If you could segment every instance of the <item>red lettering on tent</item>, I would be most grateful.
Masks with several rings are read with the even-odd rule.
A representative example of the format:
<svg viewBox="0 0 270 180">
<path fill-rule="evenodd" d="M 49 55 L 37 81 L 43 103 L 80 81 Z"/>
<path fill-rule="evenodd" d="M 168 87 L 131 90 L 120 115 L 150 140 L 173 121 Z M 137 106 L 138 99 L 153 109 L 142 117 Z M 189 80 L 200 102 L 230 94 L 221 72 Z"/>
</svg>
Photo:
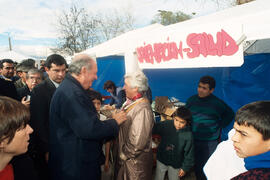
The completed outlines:
<svg viewBox="0 0 270 180">
<path fill-rule="evenodd" d="M 208 55 L 215 56 L 221 56 L 223 55 L 230 56 L 237 52 L 239 48 L 234 39 L 227 33 L 222 29 L 221 32 L 217 32 L 217 42 L 215 43 L 211 34 L 201 33 L 198 34 L 194 33 L 188 35 L 187 40 L 187 45 L 191 48 L 185 48 L 184 51 L 187 52 L 187 56 L 190 58 L 195 58 L 199 56 L 200 54 L 207 58 Z"/>
<path fill-rule="evenodd" d="M 226 32 L 222 28 L 221 32 L 216 32 L 216 42 L 214 42 L 213 36 L 204 32 L 202 33 L 192 33 L 187 36 L 186 42 L 188 47 L 184 48 L 181 40 L 179 43 L 179 47 L 178 48 L 176 42 L 154 43 L 153 45 L 144 43 L 144 46 L 136 48 L 138 59 L 140 63 L 151 63 L 151 64 L 169 61 L 173 59 L 178 59 L 179 55 L 183 60 L 183 51 L 187 56 L 189 58 L 195 58 L 201 55 L 205 57 L 209 56 L 230 56 L 236 53 L 239 48 L 234 39 Z M 167 39 L 169 42 L 169 37 Z"/>
</svg>

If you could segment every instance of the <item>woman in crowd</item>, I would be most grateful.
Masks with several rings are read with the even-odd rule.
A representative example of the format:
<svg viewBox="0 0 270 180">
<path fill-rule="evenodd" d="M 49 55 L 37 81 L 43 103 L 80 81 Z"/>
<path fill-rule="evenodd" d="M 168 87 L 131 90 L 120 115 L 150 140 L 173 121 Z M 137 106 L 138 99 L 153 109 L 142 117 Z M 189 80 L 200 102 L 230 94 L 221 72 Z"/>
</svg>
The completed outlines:
<svg viewBox="0 0 270 180">
<path fill-rule="evenodd" d="M 0 180 L 14 180 L 13 168 L 11 164 L 9 164 L 10 160 L 15 156 L 27 152 L 30 137 L 29 136 L 33 131 L 31 127 L 27 124 L 30 117 L 29 109 L 19 102 L 8 97 L 0 96 Z"/>
</svg>

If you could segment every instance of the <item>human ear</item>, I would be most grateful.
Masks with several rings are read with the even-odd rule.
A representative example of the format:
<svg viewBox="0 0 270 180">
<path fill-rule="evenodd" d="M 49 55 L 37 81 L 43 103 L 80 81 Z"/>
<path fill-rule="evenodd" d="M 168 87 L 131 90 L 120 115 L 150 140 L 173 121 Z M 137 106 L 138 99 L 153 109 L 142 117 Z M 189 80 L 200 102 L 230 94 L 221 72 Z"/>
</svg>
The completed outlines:
<svg viewBox="0 0 270 180">
<path fill-rule="evenodd" d="M 6 141 L 4 139 L 0 144 L 0 149 L 4 149 L 6 145 Z"/>
<path fill-rule="evenodd" d="M 45 70 L 46 72 L 50 70 L 49 69 L 48 67 L 45 67 Z"/>
<path fill-rule="evenodd" d="M 85 74 L 87 71 L 87 69 L 84 65 L 81 69 L 80 73 L 83 74 Z"/>
</svg>

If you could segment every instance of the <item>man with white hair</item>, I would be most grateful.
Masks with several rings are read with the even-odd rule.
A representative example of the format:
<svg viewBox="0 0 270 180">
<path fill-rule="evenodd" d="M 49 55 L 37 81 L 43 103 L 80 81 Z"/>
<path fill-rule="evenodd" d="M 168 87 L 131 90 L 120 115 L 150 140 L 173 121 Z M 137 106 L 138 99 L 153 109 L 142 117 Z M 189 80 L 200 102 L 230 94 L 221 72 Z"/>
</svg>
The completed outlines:
<svg viewBox="0 0 270 180">
<path fill-rule="evenodd" d="M 118 125 L 122 123 L 126 118 L 126 112 L 113 113 L 113 119 L 100 122 L 98 114 L 94 105 L 88 94 L 87 90 L 91 87 L 93 81 L 97 79 L 97 67 L 96 62 L 86 54 L 76 55 L 69 67 L 69 72 L 56 91 L 51 101 L 50 114 L 50 137 L 49 141 L 50 145 L 49 167 L 52 180 L 99 180 L 101 177 L 101 172 L 100 168 L 102 163 L 102 144 L 103 140 L 117 136 L 119 128 Z"/>
<path fill-rule="evenodd" d="M 30 100 L 31 92 L 35 86 L 41 83 L 42 81 L 42 72 L 39 70 L 35 68 L 31 68 L 26 74 L 26 78 L 25 80 L 26 86 L 24 86 L 20 88 L 17 89 L 18 95 L 21 100 L 22 103 L 28 107 L 30 106 Z"/>
<path fill-rule="evenodd" d="M 117 180 L 147 180 L 151 179 L 152 173 L 152 164 L 153 160 L 151 144 L 152 140 L 152 129 L 154 121 L 153 114 L 149 101 L 146 96 L 143 96 L 148 89 L 148 80 L 142 71 L 138 71 L 133 73 L 125 75 L 125 82 L 124 89 L 126 93 L 127 101 L 123 104 L 122 108 L 127 112 L 127 120 L 121 126 L 119 132 L 119 136 L 118 140 L 119 146 L 119 156 Z"/>
</svg>

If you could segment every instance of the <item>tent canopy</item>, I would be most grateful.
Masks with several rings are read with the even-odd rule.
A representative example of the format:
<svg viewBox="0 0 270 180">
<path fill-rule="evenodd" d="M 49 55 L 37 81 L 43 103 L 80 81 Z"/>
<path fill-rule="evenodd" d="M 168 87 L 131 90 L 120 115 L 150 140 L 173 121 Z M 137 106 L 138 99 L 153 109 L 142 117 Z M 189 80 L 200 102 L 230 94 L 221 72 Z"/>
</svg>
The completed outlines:
<svg viewBox="0 0 270 180">
<path fill-rule="evenodd" d="M 193 28 L 198 29 L 201 25 L 206 24 L 214 24 L 218 25 L 227 24 L 238 24 L 242 26 L 243 33 L 247 36 L 246 40 L 250 40 L 265 39 L 270 37 L 270 0 L 258 0 L 251 2 L 236 6 L 220 11 L 207 15 L 198 17 L 182 22 L 162 27 L 164 28 L 154 30 L 151 32 L 153 35 L 160 34 L 156 37 L 161 37 L 163 32 L 185 29 L 191 29 Z"/>
<path fill-rule="evenodd" d="M 243 61 L 243 57 L 234 55 L 243 54 L 241 45 L 235 53 L 230 55 L 220 53 L 215 53 L 215 51 L 220 51 L 218 47 L 226 47 L 226 43 L 218 43 L 220 42 L 218 34 L 224 30 L 231 39 L 233 43 L 238 45 L 245 40 L 256 40 L 270 37 L 270 9 L 270 0 L 258 0 L 253 2 L 252 2 L 227 9 L 208 15 L 192 19 L 154 30 L 142 39 L 136 47 L 133 47 L 133 52 L 136 52 L 138 57 L 140 68 L 168 68 L 203 67 L 214 67 L 237 66 L 241 65 Z M 188 55 L 197 51 L 199 51 L 198 55 L 194 58 Z M 177 52 L 175 56 L 170 56 L 170 52 Z M 235 64 L 236 60 L 240 63 Z"/>
<path fill-rule="evenodd" d="M 146 27 L 141 28 L 130 31 L 116 37 L 103 43 L 91 48 L 81 52 L 82 53 L 84 53 L 96 56 L 97 57 L 102 57 L 114 55 L 124 55 L 127 49 L 127 44 L 134 42 L 134 41 L 142 36 L 146 33 L 148 33 L 154 30 L 155 29 L 163 27 L 163 25 L 157 24 L 153 24 Z"/>
</svg>

